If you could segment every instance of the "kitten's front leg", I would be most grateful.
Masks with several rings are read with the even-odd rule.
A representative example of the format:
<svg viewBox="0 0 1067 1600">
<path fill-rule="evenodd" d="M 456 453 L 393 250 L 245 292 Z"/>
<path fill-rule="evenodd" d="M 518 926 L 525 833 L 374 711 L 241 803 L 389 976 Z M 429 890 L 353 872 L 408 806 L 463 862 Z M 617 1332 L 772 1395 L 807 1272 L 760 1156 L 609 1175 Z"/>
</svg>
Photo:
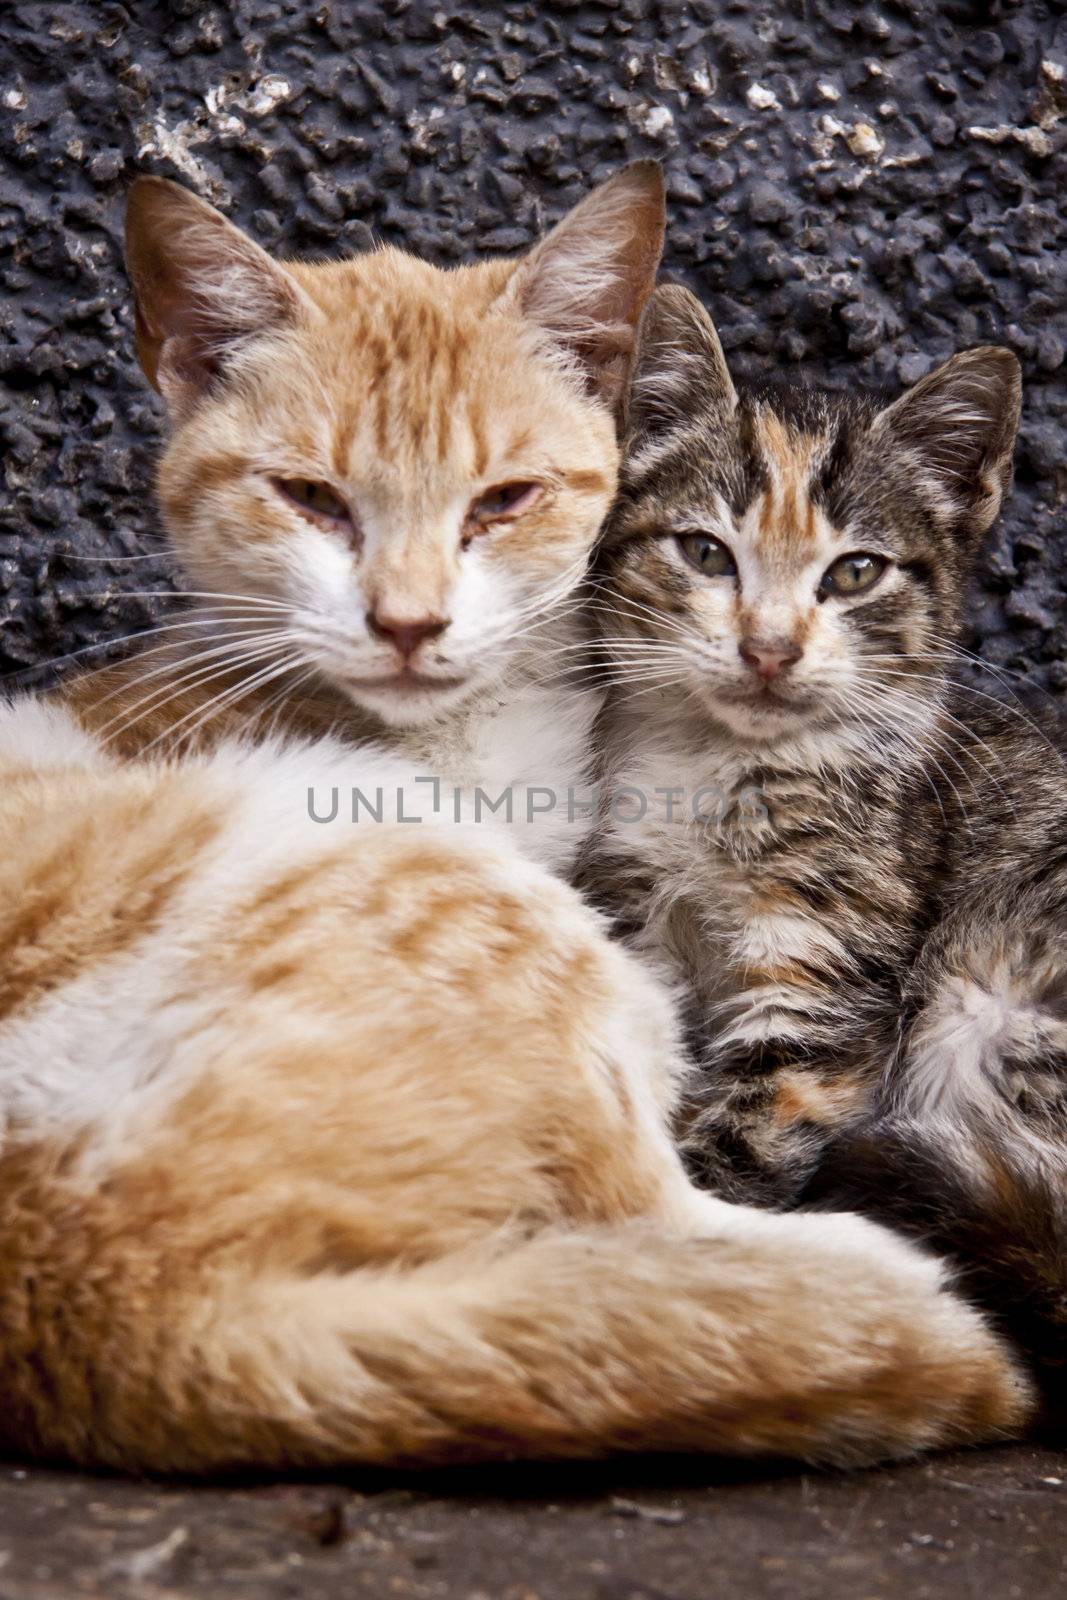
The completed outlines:
<svg viewBox="0 0 1067 1600">
<path fill-rule="evenodd" d="M 828 1143 L 839 1130 L 863 1118 L 874 1097 L 892 1047 L 893 1007 L 882 994 L 818 990 L 810 984 L 785 984 L 744 988 L 721 1014 L 699 1029 L 694 1046 L 700 1068 L 683 1114 L 683 1146 L 690 1169 L 701 1184 L 735 1199 L 786 1205 L 796 1199 Z"/>
</svg>

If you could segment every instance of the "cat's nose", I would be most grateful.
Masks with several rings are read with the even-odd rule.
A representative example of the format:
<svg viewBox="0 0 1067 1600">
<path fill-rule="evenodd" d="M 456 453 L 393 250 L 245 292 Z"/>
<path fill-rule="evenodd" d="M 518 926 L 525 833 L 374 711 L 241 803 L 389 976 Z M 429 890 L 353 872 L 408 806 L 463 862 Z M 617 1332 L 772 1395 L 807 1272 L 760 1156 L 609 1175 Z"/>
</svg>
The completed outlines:
<svg viewBox="0 0 1067 1600">
<path fill-rule="evenodd" d="M 367 616 L 367 628 L 374 637 L 392 644 L 405 661 L 410 660 L 423 642 L 440 636 L 449 626 L 450 620 L 437 617 L 401 618 L 371 610 Z"/>
<path fill-rule="evenodd" d="M 771 681 L 794 664 L 801 658 L 802 650 L 795 642 L 786 639 L 766 640 L 743 638 L 738 647 L 741 658 L 763 681 Z"/>
</svg>

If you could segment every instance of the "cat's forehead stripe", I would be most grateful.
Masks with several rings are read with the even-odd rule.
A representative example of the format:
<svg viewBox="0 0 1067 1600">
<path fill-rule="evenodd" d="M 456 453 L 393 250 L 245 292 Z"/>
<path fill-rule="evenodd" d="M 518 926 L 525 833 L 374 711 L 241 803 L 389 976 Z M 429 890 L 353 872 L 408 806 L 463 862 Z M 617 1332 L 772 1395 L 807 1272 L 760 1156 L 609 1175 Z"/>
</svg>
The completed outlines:
<svg viewBox="0 0 1067 1600">
<path fill-rule="evenodd" d="M 791 428 L 768 406 L 759 406 L 754 416 L 753 438 L 765 465 L 767 482 L 759 504 L 758 535 L 764 548 L 783 551 L 813 546 L 818 538 L 817 512 L 810 493 L 814 470 L 825 446 L 825 439 L 813 433 Z"/>
<path fill-rule="evenodd" d="M 482 408 L 473 396 L 468 398 L 467 407 L 467 425 L 472 451 L 473 474 L 477 478 L 481 478 L 486 472 L 490 454 L 488 437 Z"/>
</svg>

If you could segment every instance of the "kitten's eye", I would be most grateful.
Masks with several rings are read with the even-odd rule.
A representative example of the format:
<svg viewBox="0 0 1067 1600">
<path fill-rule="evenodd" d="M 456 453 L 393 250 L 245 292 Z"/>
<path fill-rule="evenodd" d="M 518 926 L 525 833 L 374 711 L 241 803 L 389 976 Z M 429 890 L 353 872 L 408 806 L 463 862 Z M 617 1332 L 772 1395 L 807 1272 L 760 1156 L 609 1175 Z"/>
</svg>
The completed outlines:
<svg viewBox="0 0 1067 1600">
<path fill-rule="evenodd" d="M 819 586 L 819 595 L 850 595 L 862 592 L 872 587 L 885 571 L 888 564 L 886 559 L 880 555 L 862 552 L 855 552 L 841 557 L 830 566 L 824 575 Z"/>
<path fill-rule="evenodd" d="M 517 481 L 492 487 L 472 502 L 468 512 L 467 523 L 476 527 L 513 518 L 528 510 L 541 497 L 543 485 L 535 482 Z"/>
<path fill-rule="evenodd" d="M 733 557 L 726 545 L 714 538 L 703 534 L 679 536 L 679 545 L 687 560 L 703 574 L 710 577 L 727 577 L 735 575 L 737 570 Z"/>
<path fill-rule="evenodd" d="M 317 518 L 336 525 L 351 523 L 352 519 L 348 505 L 326 484 L 318 481 L 299 478 L 276 478 L 271 481 L 277 492 L 285 499 L 303 511 Z"/>
</svg>

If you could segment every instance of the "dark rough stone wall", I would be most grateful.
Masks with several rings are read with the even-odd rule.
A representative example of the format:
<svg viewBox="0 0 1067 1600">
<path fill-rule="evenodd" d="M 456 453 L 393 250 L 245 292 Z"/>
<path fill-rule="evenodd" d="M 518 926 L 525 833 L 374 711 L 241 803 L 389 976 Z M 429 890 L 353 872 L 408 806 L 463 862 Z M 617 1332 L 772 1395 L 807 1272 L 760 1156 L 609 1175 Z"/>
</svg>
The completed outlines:
<svg viewBox="0 0 1067 1600">
<path fill-rule="evenodd" d="M 634 155 L 657 154 L 668 170 L 671 220 L 666 266 L 707 298 L 739 372 L 801 374 L 831 382 L 909 383 L 957 347 L 1002 339 L 1026 365 L 1026 409 L 1014 497 L 984 566 L 972 642 L 991 661 L 1024 671 L 1055 691 L 1067 687 L 1064 358 L 1067 347 L 1067 13 L 1060 0 L 891 0 L 863 5 L 837 0 L 608 0 L 547 4 L 452 4 L 447 0 L 255 0 L 40 4 L 9 0 L 0 23 L 0 273 L 3 283 L 0 408 L 5 484 L 0 531 L 0 670 L 11 672 L 141 626 L 157 614 L 165 576 L 161 560 L 119 560 L 159 549 L 149 487 L 161 415 L 135 368 L 120 243 L 124 185 L 139 168 L 178 177 L 221 206 L 273 250 L 325 255 L 388 238 L 443 262 L 521 248 L 594 182 Z"/>
</svg>

